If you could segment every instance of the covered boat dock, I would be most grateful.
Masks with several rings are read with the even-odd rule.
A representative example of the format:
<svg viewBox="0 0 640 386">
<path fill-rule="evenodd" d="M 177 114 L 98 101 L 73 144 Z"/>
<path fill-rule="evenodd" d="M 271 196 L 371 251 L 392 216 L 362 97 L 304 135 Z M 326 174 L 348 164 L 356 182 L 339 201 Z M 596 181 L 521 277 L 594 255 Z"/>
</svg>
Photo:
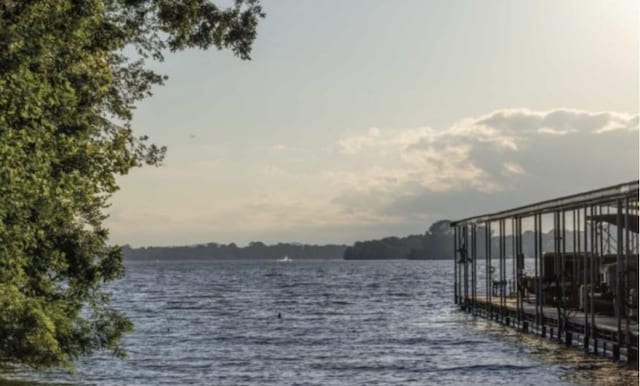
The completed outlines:
<svg viewBox="0 0 640 386">
<path fill-rule="evenodd" d="M 528 332 L 555 339 L 569 346 L 580 346 L 585 352 L 603 355 L 638 364 L 638 207 L 639 181 L 633 181 L 617 185 L 541 202 L 495 213 L 472 217 L 452 222 L 454 230 L 455 270 L 455 302 L 464 311 Z"/>
</svg>

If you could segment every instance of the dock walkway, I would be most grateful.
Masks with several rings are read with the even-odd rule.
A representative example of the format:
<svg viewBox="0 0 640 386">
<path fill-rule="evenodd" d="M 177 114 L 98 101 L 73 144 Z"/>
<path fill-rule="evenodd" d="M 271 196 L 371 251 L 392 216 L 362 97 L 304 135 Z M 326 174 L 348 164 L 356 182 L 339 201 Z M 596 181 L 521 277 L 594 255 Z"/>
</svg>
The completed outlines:
<svg viewBox="0 0 640 386">
<path fill-rule="evenodd" d="M 581 344 L 589 351 L 595 354 L 603 354 L 607 356 L 619 356 L 629 360 L 637 357 L 639 338 L 639 322 L 625 319 L 621 320 L 621 331 L 628 350 L 624 348 L 618 354 L 618 335 L 618 323 L 617 318 L 606 315 L 585 313 L 578 310 L 566 310 L 566 318 L 564 318 L 562 309 L 550 306 L 542 306 L 541 319 L 536 322 L 536 309 L 535 298 L 522 302 L 522 312 L 519 318 L 516 298 L 506 298 L 504 309 L 501 309 L 500 298 L 493 296 L 489 302 L 484 294 L 477 294 L 474 305 L 473 299 L 469 299 L 468 311 L 474 314 L 485 317 L 519 329 L 562 341 L 564 344 L 577 346 Z M 564 320 L 564 334 L 558 334 L 560 324 L 559 320 Z M 585 324 L 590 332 L 586 335 Z"/>
</svg>

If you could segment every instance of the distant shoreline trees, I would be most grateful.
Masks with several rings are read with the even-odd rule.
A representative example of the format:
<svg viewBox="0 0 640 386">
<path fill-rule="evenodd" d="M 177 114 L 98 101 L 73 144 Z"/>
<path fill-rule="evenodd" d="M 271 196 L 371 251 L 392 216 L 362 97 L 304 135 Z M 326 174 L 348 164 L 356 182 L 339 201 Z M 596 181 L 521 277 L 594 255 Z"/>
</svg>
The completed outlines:
<svg viewBox="0 0 640 386">
<path fill-rule="evenodd" d="M 344 259 L 348 260 L 405 259 L 453 259 L 452 232 L 448 220 L 441 220 L 432 224 L 424 235 L 412 235 L 404 237 L 391 236 L 379 240 L 361 241 L 356 242 L 351 246 L 334 244 L 322 245 L 314 245 L 295 243 L 279 243 L 271 245 L 267 245 L 262 242 L 255 241 L 244 247 L 239 247 L 234 243 L 226 244 L 211 243 L 185 246 L 147 247 L 133 248 L 129 246 L 123 246 L 124 257 L 129 260 L 177 260 L 184 259 L 195 260 L 238 259 L 269 259 L 274 260 L 287 256 L 291 259 Z"/>
<path fill-rule="evenodd" d="M 345 250 L 344 258 L 348 260 L 389 259 L 429 260 L 446 259 L 453 259 L 454 255 L 453 244 L 453 234 L 449 220 L 439 220 L 431 225 L 429 229 L 422 235 L 413 235 L 405 237 L 389 237 L 381 239 L 357 242 Z M 533 257 L 535 252 L 534 235 L 533 230 L 525 230 L 522 235 L 522 251 L 525 257 Z M 476 251 L 478 258 L 484 259 L 486 254 L 486 243 L 485 228 L 478 224 Z M 554 229 L 550 229 L 542 233 L 541 248 L 542 252 L 554 250 Z M 497 256 L 499 249 L 499 238 L 492 234 L 491 239 L 492 256 Z M 505 238 L 505 252 L 508 256 L 512 256 L 513 240 L 508 234 Z M 573 246 L 574 235 L 572 231 L 567 231 L 565 241 L 567 250 L 572 250 Z M 578 239 L 584 239 L 583 232 L 577 232 L 581 235 Z"/>
<path fill-rule="evenodd" d="M 314 245 L 295 243 L 280 243 L 269 245 L 256 241 L 244 247 L 239 247 L 234 243 L 226 244 L 211 243 L 187 246 L 149 247 L 133 248 L 129 246 L 123 246 L 124 257 L 129 260 L 174 260 L 187 259 L 191 260 L 252 259 L 279 259 L 286 256 L 292 259 L 325 259 L 370 260 L 402 259 L 417 260 L 430 260 L 453 259 L 453 233 L 449 220 L 439 220 L 432 224 L 424 234 L 401 237 L 392 236 L 376 240 L 358 241 L 351 246 L 335 244 L 323 245 Z M 534 239 L 532 230 L 523 231 L 523 252 L 526 257 L 532 257 L 534 253 Z M 478 225 L 476 250 L 478 258 L 485 258 L 485 240 L 484 227 Z M 542 251 L 553 251 L 553 229 L 542 234 Z M 492 235 L 491 239 L 492 249 L 496 254 L 499 249 L 499 239 Z M 511 256 L 512 241 L 510 236 L 506 236 L 506 253 Z M 567 235 L 567 249 L 572 247 L 573 235 L 570 231 Z"/>
<path fill-rule="evenodd" d="M 453 259 L 453 234 L 449 224 L 450 220 L 439 220 L 432 224 L 426 232 L 422 235 L 412 235 L 404 237 L 389 237 L 378 240 L 374 240 L 357 242 L 352 246 L 345 250 L 344 257 L 347 260 L 392 259 L 432 260 L 441 259 Z"/>
</svg>

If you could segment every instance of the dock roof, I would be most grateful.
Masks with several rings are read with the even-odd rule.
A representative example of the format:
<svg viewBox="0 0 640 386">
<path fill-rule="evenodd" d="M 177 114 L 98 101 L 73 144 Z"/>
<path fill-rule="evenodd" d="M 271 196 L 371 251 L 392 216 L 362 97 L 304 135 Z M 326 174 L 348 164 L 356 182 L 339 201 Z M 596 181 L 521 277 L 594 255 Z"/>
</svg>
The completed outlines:
<svg viewBox="0 0 640 386">
<path fill-rule="evenodd" d="M 609 202 L 628 197 L 637 201 L 639 192 L 639 180 L 623 183 L 607 187 L 539 202 L 515 208 L 493 213 L 475 216 L 451 222 L 451 227 L 466 224 L 480 223 L 516 217 L 524 217 L 561 210 L 569 210 L 583 207 L 586 205 L 591 205 Z"/>
</svg>

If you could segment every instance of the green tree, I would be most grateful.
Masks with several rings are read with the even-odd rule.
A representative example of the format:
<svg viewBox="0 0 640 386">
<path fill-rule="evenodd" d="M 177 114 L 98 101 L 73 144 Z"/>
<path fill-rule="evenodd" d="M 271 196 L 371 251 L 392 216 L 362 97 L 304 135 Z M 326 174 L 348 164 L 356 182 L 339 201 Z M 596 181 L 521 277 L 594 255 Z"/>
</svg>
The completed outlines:
<svg viewBox="0 0 640 386">
<path fill-rule="evenodd" d="M 134 104 L 149 96 L 152 86 L 162 84 L 165 78 L 144 66 L 147 60 L 162 61 L 164 53 L 191 48 L 229 49 L 241 59 L 248 59 L 259 19 L 264 16 L 257 0 L 240 0 L 228 8 L 220 8 L 207 0 L 0 0 L 0 361 L 17 362 L 37 367 L 71 366 L 75 358 L 103 348 L 123 356 L 120 340 L 122 334 L 132 329 L 132 323 L 111 306 L 102 285 L 123 275 L 121 248 L 108 246 L 108 231 L 102 226 L 109 197 L 117 190 L 116 177 L 144 164 L 159 165 L 166 149 L 148 143 L 146 136 L 135 136 L 130 126 Z"/>
</svg>

